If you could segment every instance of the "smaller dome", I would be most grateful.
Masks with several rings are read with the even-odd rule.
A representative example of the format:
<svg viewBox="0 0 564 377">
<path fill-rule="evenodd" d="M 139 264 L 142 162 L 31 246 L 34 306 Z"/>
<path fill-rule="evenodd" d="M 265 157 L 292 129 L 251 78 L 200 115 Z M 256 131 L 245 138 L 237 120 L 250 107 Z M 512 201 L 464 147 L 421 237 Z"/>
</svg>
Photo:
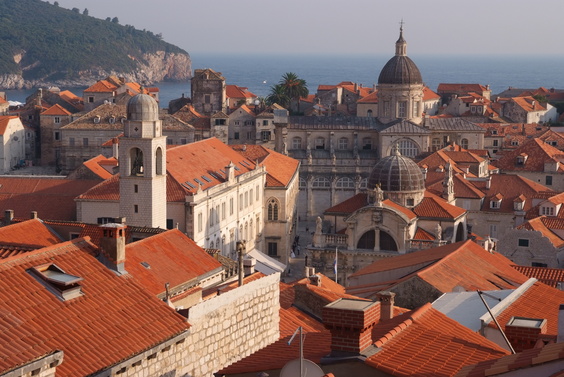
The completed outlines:
<svg viewBox="0 0 564 377">
<path fill-rule="evenodd" d="M 127 106 L 127 116 L 128 120 L 139 121 L 155 121 L 159 119 L 159 107 L 157 101 L 152 97 L 146 94 L 138 94 L 133 97 L 128 101 Z"/>
<path fill-rule="evenodd" d="M 373 189 L 378 183 L 384 192 L 406 192 L 425 191 L 424 177 L 418 165 L 413 160 L 408 157 L 403 156 L 398 153 L 394 155 L 382 158 L 373 168 L 368 180 L 368 188 Z"/>
</svg>

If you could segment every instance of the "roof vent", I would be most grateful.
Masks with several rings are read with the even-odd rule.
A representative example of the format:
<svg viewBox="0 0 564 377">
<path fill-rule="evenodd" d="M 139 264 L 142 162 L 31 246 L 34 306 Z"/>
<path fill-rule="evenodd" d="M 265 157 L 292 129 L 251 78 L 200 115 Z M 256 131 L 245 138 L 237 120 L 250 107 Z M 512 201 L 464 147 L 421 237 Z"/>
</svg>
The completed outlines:
<svg viewBox="0 0 564 377">
<path fill-rule="evenodd" d="M 69 300 L 83 295 L 81 287 L 78 283 L 83 280 L 83 278 L 69 274 L 55 264 L 46 264 L 34 267 L 28 270 L 29 273 L 36 278 L 36 280 L 63 301 Z"/>
</svg>

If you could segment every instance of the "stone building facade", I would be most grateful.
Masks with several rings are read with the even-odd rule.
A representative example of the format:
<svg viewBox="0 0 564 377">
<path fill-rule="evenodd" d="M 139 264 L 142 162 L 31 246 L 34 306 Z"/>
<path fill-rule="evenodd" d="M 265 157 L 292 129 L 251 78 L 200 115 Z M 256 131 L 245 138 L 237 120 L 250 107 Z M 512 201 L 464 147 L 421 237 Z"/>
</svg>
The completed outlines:
<svg viewBox="0 0 564 377">
<path fill-rule="evenodd" d="M 192 103 L 196 111 L 202 114 L 209 116 L 214 114 L 217 112 L 227 112 L 226 86 L 225 79 L 220 72 L 217 72 L 211 69 L 196 69 L 191 80 L 191 93 Z"/>
</svg>

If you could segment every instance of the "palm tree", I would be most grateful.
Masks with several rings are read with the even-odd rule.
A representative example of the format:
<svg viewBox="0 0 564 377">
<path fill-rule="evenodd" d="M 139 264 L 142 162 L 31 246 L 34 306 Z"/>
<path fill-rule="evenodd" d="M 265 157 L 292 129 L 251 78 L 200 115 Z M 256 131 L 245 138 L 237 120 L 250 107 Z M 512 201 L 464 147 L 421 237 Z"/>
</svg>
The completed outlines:
<svg viewBox="0 0 564 377">
<path fill-rule="evenodd" d="M 301 97 L 307 97 L 309 93 L 305 79 L 300 79 L 296 74 L 292 72 L 288 72 L 283 75 L 278 85 L 282 86 L 287 97 L 291 100 L 295 100 L 297 103 L 298 109 L 297 107 L 298 112 L 300 111 L 299 106 Z"/>
<path fill-rule="evenodd" d="M 291 99 L 287 96 L 285 88 L 281 84 L 272 85 L 270 94 L 266 97 L 266 101 L 268 105 L 272 105 L 272 104 L 276 103 L 283 107 L 287 108 Z"/>
</svg>

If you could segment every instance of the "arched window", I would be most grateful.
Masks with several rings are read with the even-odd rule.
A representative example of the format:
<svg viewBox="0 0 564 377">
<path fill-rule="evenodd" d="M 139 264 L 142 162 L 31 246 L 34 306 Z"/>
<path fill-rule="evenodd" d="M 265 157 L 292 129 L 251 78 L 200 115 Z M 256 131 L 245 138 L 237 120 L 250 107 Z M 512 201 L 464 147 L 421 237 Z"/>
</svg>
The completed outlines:
<svg viewBox="0 0 564 377">
<path fill-rule="evenodd" d="M 370 108 L 367 112 L 367 117 L 373 117 L 373 112 Z"/>
<path fill-rule="evenodd" d="M 335 185 L 336 188 L 339 189 L 353 189 L 355 188 L 355 184 L 353 180 L 351 178 L 347 177 L 343 177 L 338 180 L 337 181 Z"/>
<path fill-rule="evenodd" d="M 331 186 L 329 179 L 328 179 L 324 177 L 318 177 L 313 180 L 312 185 L 313 188 L 330 188 Z"/>
<path fill-rule="evenodd" d="M 304 178 L 300 178 L 299 181 L 299 189 L 306 189 L 307 187 L 307 183 L 305 179 Z"/>
<path fill-rule="evenodd" d="M 292 140 L 292 149 L 302 149 L 302 139 L 299 137 L 294 137 Z"/>
<path fill-rule="evenodd" d="M 368 182 L 367 178 L 365 178 L 360 181 L 360 183 L 359 188 L 362 189 L 366 189 L 367 187 L 367 182 Z"/>
<path fill-rule="evenodd" d="M 278 202 L 276 199 L 272 198 L 268 201 L 267 209 L 268 209 L 267 217 L 269 221 L 276 221 L 278 220 L 279 206 Z"/>
<path fill-rule="evenodd" d="M 468 139 L 464 138 L 460 140 L 460 146 L 464 149 L 468 149 L 468 145 L 469 145 Z"/>
<path fill-rule="evenodd" d="M 348 149 L 348 139 L 344 137 L 342 138 L 340 138 L 338 142 L 338 149 L 340 150 L 344 150 Z"/>
<path fill-rule="evenodd" d="M 401 155 L 413 158 L 419 154 L 419 148 L 416 143 L 411 140 L 407 139 L 403 139 L 396 143 L 399 145 L 399 150 Z M 395 145 L 391 150 L 391 154 L 392 156 L 395 152 L 395 147 L 396 149 Z"/>
<path fill-rule="evenodd" d="M 137 148 L 132 148 L 130 151 L 131 175 L 134 176 L 143 176 L 144 174 L 144 165 L 143 152 L 141 149 Z"/>
<path fill-rule="evenodd" d="M 161 148 L 159 146 L 156 150 L 155 163 L 156 161 L 156 175 L 163 175 L 163 153 Z"/>
</svg>

